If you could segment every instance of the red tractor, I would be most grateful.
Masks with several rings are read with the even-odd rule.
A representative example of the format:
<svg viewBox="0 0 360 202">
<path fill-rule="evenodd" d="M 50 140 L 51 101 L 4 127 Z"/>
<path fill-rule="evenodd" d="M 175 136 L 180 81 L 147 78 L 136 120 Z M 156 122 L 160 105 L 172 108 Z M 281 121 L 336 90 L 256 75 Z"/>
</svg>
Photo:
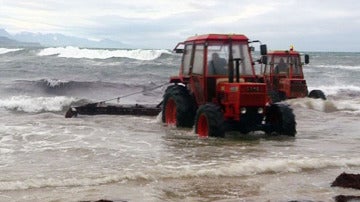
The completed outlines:
<svg viewBox="0 0 360 202">
<path fill-rule="evenodd" d="M 295 116 L 289 106 L 282 103 L 269 104 L 266 83 L 259 82 L 254 70 L 254 63 L 251 54 L 250 42 L 246 36 L 235 34 L 231 35 L 219 34 L 209 34 L 190 37 L 185 41 L 178 44 L 174 50 L 178 53 L 182 53 L 182 60 L 179 75 L 170 78 L 171 85 L 167 88 L 163 96 L 162 109 L 162 121 L 168 125 L 174 125 L 177 127 L 193 127 L 195 124 L 195 131 L 199 137 L 224 137 L 225 131 L 235 130 L 244 133 L 261 130 L 269 134 L 274 133 L 291 136 L 295 136 L 296 132 L 296 127 Z M 262 55 L 266 55 L 266 45 L 260 45 Z"/>
<path fill-rule="evenodd" d="M 308 96 L 312 98 L 320 98 L 326 100 L 325 94 L 320 90 L 312 90 L 309 94 L 308 91 L 307 84 L 304 78 L 303 69 L 303 63 L 301 60 L 300 53 L 293 50 L 293 46 L 288 50 L 281 50 L 268 52 L 266 56 L 262 56 L 262 61 L 261 59 L 262 67 L 262 77 L 264 81 L 267 85 L 270 98 L 271 98 L 272 102 L 278 102 L 287 99 L 295 98 L 299 98 Z M 305 55 L 305 64 L 309 64 L 309 55 Z"/>
</svg>

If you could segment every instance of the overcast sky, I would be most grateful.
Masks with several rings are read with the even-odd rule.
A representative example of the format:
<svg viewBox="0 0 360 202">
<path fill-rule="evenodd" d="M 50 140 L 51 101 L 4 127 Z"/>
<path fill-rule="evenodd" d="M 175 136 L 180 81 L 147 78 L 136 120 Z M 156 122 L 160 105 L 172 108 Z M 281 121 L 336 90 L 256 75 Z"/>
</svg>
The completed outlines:
<svg viewBox="0 0 360 202">
<path fill-rule="evenodd" d="M 317 51 L 355 51 L 360 52 L 360 0 L 354 0 L 254 0 L 120 0 L 27 0 L 0 0 L 0 27 L 11 33 L 26 31 L 45 33 L 61 33 L 67 35 L 87 38 L 97 40 L 106 38 L 123 42 L 141 48 L 162 48 L 171 49 L 180 41 L 184 40 L 188 37 L 196 34 L 215 33 L 239 33 L 247 35 L 251 39 L 258 39 L 267 44 L 269 49 L 287 49 L 292 43 L 298 50 Z"/>
</svg>

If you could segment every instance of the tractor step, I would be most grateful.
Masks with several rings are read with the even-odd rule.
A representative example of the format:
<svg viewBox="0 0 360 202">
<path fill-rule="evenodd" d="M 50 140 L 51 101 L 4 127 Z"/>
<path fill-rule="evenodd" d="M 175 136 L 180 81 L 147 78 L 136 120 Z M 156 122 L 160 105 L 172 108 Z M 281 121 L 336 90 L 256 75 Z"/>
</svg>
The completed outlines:
<svg viewBox="0 0 360 202">
<path fill-rule="evenodd" d="M 101 103 L 91 103 L 82 106 L 72 107 L 71 106 L 65 115 L 65 118 L 70 118 L 75 117 L 80 114 L 81 115 L 101 115 L 99 114 L 106 115 L 126 115 L 149 116 L 157 116 L 161 111 L 161 103 L 157 105 L 141 105 L 137 104 L 133 105 L 109 105 Z"/>
</svg>

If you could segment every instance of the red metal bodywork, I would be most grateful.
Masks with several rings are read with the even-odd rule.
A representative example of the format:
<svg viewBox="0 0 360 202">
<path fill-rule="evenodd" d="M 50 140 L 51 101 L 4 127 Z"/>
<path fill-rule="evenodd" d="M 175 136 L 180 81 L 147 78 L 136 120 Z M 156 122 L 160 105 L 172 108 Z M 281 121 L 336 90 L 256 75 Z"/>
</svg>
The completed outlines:
<svg viewBox="0 0 360 202">
<path fill-rule="evenodd" d="M 266 84 L 249 83 L 220 83 L 217 87 L 217 92 L 219 96 L 219 102 L 223 105 L 224 109 L 224 116 L 226 119 L 239 120 L 241 115 L 241 111 L 240 111 L 242 107 L 260 107 L 264 106 L 267 102 L 266 89 Z"/>
</svg>

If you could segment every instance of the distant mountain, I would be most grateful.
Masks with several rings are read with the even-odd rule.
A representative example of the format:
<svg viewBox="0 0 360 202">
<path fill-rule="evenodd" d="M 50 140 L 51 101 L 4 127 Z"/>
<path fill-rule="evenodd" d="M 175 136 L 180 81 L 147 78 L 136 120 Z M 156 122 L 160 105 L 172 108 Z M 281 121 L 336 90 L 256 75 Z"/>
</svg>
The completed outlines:
<svg viewBox="0 0 360 202">
<path fill-rule="evenodd" d="M 37 47 L 42 46 L 38 43 L 35 43 L 21 42 L 14 40 L 7 38 L 9 37 L 0 36 L 0 47 Z"/>
<path fill-rule="evenodd" d="M 78 37 L 67 36 L 62 34 L 53 33 L 49 34 L 35 33 L 27 32 L 23 32 L 11 35 L 3 29 L 0 29 L 0 37 L 6 37 L 13 40 L 30 43 L 40 44 L 43 46 L 55 47 L 62 46 L 73 46 L 91 48 L 129 48 L 129 45 L 120 42 L 107 39 L 98 41 L 91 40 Z"/>
<path fill-rule="evenodd" d="M 13 37 L 5 30 L 0 28 L 0 36 L 9 38 Z"/>
<path fill-rule="evenodd" d="M 40 43 L 28 42 L 19 41 L 14 39 L 12 35 L 11 35 L 6 31 L 4 29 L 0 29 L 0 46 L 5 47 L 37 47 L 41 46 Z"/>
</svg>

